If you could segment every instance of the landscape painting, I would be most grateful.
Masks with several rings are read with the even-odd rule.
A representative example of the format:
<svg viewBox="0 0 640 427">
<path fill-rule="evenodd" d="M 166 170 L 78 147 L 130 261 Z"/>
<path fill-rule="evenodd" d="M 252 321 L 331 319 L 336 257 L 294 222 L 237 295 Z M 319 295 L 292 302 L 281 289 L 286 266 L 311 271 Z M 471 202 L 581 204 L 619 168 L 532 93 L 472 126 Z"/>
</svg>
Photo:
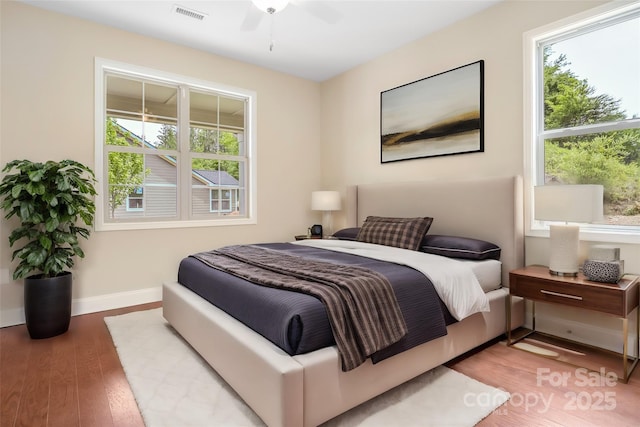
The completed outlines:
<svg viewBox="0 0 640 427">
<path fill-rule="evenodd" d="M 483 80 L 484 76 L 484 60 L 473 63 L 386 91 L 381 92 L 381 163 L 419 158 L 476 152 L 484 152 L 483 112 L 484 96 Z"/>
</svg>

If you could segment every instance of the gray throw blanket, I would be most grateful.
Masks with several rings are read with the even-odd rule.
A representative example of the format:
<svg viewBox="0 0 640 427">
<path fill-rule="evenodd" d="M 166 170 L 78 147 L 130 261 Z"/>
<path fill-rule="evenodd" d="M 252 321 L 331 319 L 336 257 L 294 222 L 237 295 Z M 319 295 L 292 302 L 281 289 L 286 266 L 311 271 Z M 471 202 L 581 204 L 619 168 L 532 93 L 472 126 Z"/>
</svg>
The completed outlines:
<svg viewBox="0 0 640 427">
<path fill-rule="evenodd" d="M 209 266 L 263 286 L 275 287 L 310 294 L 320 299 L 325 305 L 341 359 L 343 371 L 349 371 L 360 365 L 372 354 L 398 341 L 408 332 L 394 293 L 387 279 L 379 273 L 365 268 L 313 260 L 291 255 L 252 245 L 234 245 L 211 251 L 192 255 Z"/>
</svg>

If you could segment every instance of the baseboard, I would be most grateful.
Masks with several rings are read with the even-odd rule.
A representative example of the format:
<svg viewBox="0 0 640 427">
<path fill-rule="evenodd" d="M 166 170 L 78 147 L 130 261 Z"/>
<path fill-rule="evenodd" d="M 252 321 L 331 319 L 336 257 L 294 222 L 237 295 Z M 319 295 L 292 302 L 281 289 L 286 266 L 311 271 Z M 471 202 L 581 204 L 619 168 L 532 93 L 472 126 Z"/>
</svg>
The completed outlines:
<svg viewBox="0 0 640 427">
<path fill-rule="evenodd" d="M 162 298 L 162 286 L 149 288 L 133 291 L 109 294 L 92 297 L 76 299 L 72 301 L 72 316 L 74 316 L 125 307 L 142 304 L 160 301 Z M 24 311 L 22 307 L 17 309 L 3 310 L 0 319 L 0 327 L 7 327 L 25 323 Z"/>
<path fill-rule="evenodd" d="M 72 303 L 72 316 L 102 311 L 153 302 L 161 301 L 162 297 L 162 286 L 149 288 L 133 291 L 110 294 L 74 300 Z"/>
<path fill-rule="evenodd" d="M 2 310 L 0 313 L 0 327 L 5 327 L 12 326 L 25 323 L 25 317 L 23 308 L 18 308 L 16 309 Z"/>
</svg>

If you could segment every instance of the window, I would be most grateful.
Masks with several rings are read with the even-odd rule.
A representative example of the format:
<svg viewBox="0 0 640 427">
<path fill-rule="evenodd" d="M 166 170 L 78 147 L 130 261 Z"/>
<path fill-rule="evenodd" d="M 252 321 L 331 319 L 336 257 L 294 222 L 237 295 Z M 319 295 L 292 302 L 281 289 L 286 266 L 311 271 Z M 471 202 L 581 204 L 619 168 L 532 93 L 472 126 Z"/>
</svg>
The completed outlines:
<svg viewBox="0 0 640 427">
<path fill-rule="evenodd" d="M 633 240 L 640 238 L 640 6 L 636 3 L 619 7 L 608 5 L 556 24 L 525 34 L 525 125 L 527 200 L 532 201 L 532 189 L 535 185 L 572 184 L 600 184 L 604 186 L 605 221 L 601 224 L 586 225 L 583 229 L 598 234 L 598 240 L 620 240 L 621 236 L 628 236 Z M 527 221 L 532 231 L 543 228 L 545 223 L 535 223 L 530 202 Z"/>
<path fill-rule="evenodd" d="M 96 175 L 99 180 L 100 195 L 96 201 L 96 226 L 98 230 L 222 225 L 256 223 L 255 203 L 256 199 L 254 144 L 255 96 L 252 92 L 133 66 L 96 59 Z"/>
<path fill-rule="evenodd" d="M 211 212 L 232 212 L 236 211 L 234 200 L 236 200 L 236 190 L 211 190 Z"/>
<path fill-rule="evenodd" d="M 126 203 L 127 211 L 144 211 L 143 198 L 143 187 L 138 186 L 134 188 L 134 189 L 129 195 Z"/>
</svg>

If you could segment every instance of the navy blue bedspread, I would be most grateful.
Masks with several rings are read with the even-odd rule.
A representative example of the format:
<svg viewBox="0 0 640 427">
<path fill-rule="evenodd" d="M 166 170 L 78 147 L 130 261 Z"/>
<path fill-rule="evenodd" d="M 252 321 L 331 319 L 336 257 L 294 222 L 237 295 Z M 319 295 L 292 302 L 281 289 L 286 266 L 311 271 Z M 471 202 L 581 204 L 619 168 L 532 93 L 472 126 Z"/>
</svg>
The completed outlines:
<svg viewBox="0 0 640 427">
<path fill-rule="evenodd" d="M 177 281 L 260 334 L 291 355 L 302 354 L 335 344 L 329 321 L 324 305 L 315 297 L 302 293 L 256 285 L 229 274 L 210 267 L 193 257 L 187 257 L 180 262 Z M 339 264 L 356 265 L 376 271 L 385 276 L 391 283 L 408 328 L 408 334 L 391 346 L 375 354 L 371 359 L 374 363 L 428 341 L 446 335 L 446 325 L 456 322 L 439 298 L 429 279 L 412 268 L 360 256 L 286 243 L 272 243 L 258 245 L 296 255 Z"/>
</svg>

